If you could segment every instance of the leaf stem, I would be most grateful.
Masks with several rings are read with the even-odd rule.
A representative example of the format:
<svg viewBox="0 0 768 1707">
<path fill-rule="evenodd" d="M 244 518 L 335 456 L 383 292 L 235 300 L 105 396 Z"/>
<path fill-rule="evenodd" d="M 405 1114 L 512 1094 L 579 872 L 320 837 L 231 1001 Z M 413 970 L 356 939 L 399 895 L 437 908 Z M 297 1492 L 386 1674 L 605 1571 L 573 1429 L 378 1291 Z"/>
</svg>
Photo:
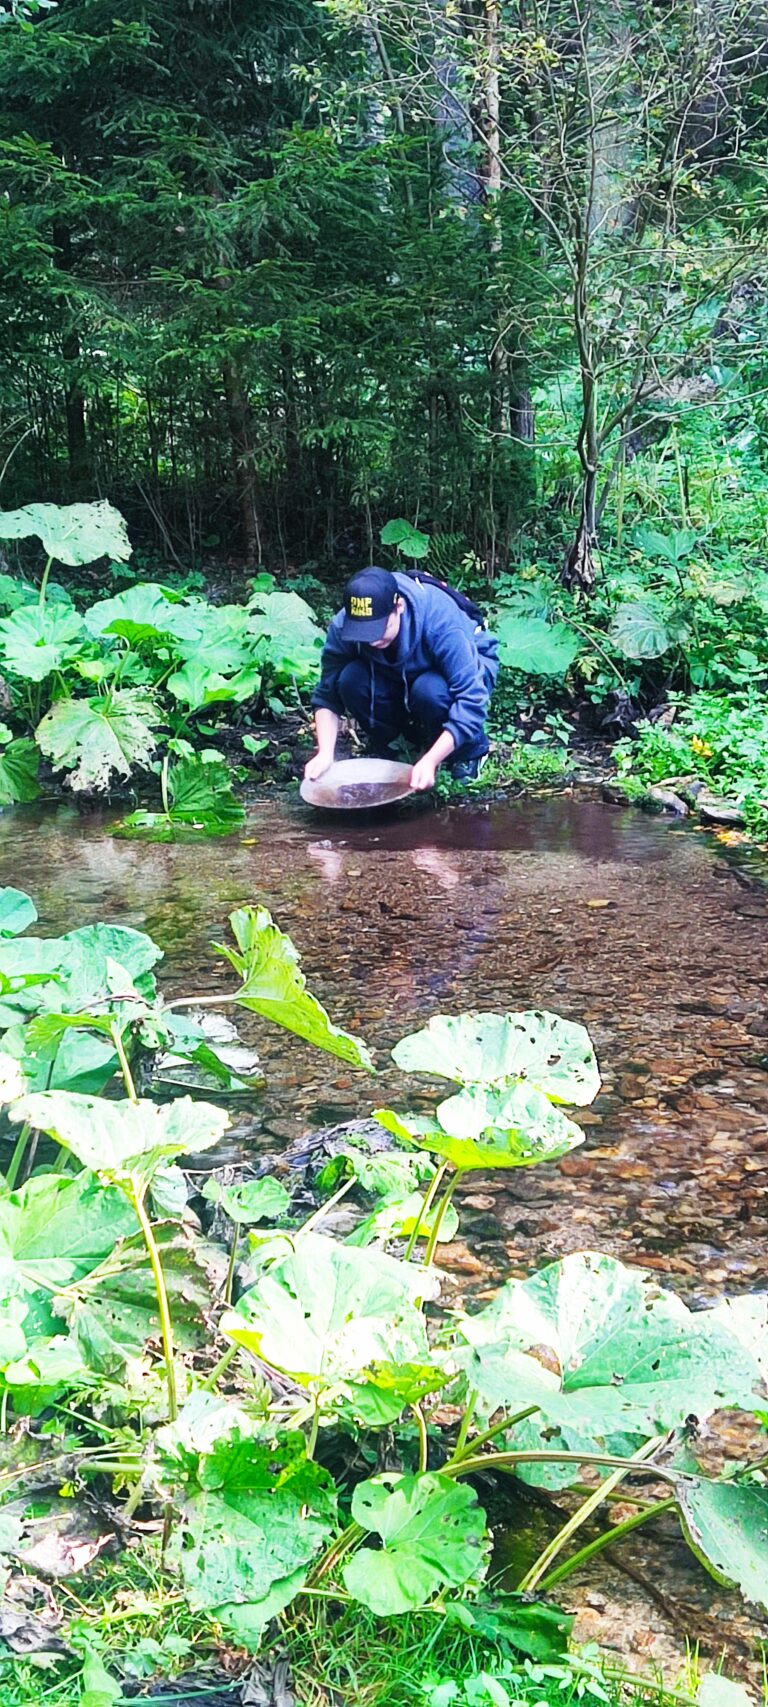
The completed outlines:
<svg viewBox="0 0 768 1707">
<path fill-rule="evenodd" d="M 236 1356 L 240 1348 L 237 1342 L 232 1342 L 226 1351 L 218 1361 L 211 1372 L 202 1384 L 202 1391 L 212 1391 L 216 1386 L 220 1378 L 226 1371 Z"/>
<path fill-rule="evenodd" d="M 506 1430 L 512 1428 L 519 1422 L 534 1414 L 541 1408 L 537 1405 L 532 1405 L 511 1416 L 506 1416 L 497 1423 L 472 1439 L 468 1446 L 460 1450 L 458 1439 L 456 1448 L 449 1463 L 454 1464 L 476 1453 L 477 1449 L 495 1438 Z"/>
<path fill-rule="evenodd" d="M 115 1020 L 110 1027 L 110 1035 L 117 1054 L 128 1098 L 134 1104 L 138 1102 L 138 1098 L 130 1066 L 123 1042 L 122 1034 L 118 1024 Z"/>
<path fill-rule="evenodd" d="M 463 1476 L 480 1470 L 495 1469 L 514 1471 L 517 1465 L 523 1463 L 571 1463 L 582 1465 L 604 1466 L 626 1470 L 628 1466 L 635 1472 L 641 1471 L 676 1486 L 678 1473 L 655 1464 L 645 1464 L 608 1454 L 544 1450 L 523 1450 L 494 1453 L 462 1458 L 459 1462 L 451 1461 L 443 1467 L 442 1475 Z"/>
<path fill-rule="evenodd" d="M 24 1122 L 19 1132 L 6 1174 L 6 1184 L 9 1190 L 14 1190 L 22 1166 L 31 1129 L 29 1122 Z"/>
<path fill-rule="evenodd" d="M 668 1497 L 644 1506 L 640 1511 L 604 1532 L 590 1543 L 584 1546 L 563 1563 L 539 1580 L 539 1589 L 543 1592 L 547 1592 L 556 1584 L 588 1561 L 593 1555 L 622 1538 L 638 1527 L 661 1513 L 675 1508 L 675 1499 Z"/>
<path fill-rule="evenodd" d="M 131 1200 L 140 1225 L 151 1264 L 155 1285 L 166 1369 L 169 1421 L 174 1422 L 178 1415 L 178 1400 L 177 1395 L 173 1335 L 168 1296 L 160 1257 L 154 1234 L 143 1199 L 142 1191 L 138 1184 L 132 1180 Z"/>
<path fill-rule="evenodd" d="M 518 1593 L 533 1591 L 547 1574 L 550 1565 L 577 1531 L 637 1464 L 647 1460 L 664 1441 L 666 1435 L 657 1435 L 647 1442 L 627 1462 L 624 1468 L 614 1470 L 582 1503 L 545 1547 L 518 1585 Z"/>
<path fill-rule="evenodd" d="M 428 1216 L 449 1164 L 445 1160 L 437 1169 L 427 1191 L 421 1213 L 417 1218 L 407 1244 L 404 1256 L 406 1262 L 410 1260 L 421 1229 L 426 1223 Z"/>
<path fill-rule="evenodd" d="M 319 1207 L 301 1227 L 295 1235 L 297 1241 L 313 1228 L 346 1196 L 356 1183 L 356 1178 L 352 1176 L 324 1203 Z"/>
<path fill-rule="evenodd" d="M 442 1224 L 444 1218 L 458 1184 L 463 1178 L 468 1169 L 456 1169 L 438 1206 L 424 1256 L 423 1266 L 428 1269 L 432 1263 Z"/>
<path fill-rule="evenodd" d="M 426 1473 L 428 1466 L 428 1437 L 425 1419 L 419 1403 L 415 1402 L 410 1406 L 416 1422 L 419 1436 L 419 1449 L 418 1474 Z"/>
<path fill-rule="evenodd" d="M 479 1394 L 476 1388 L 470 1391 L 460 1426 L 453 1458 L 460 1458 L 465 1449 L 469 1430 L 474 1414 Z M 475 1440 L 472 1449 L 477 1445 Z"/>
<path fill-rule="evenodd" d="M 48 556 L 43 574 L 40 587 L 39 598 L 39 607 L 42 609 L 45 605 L 47 589 L 52 563 L 54 559 L 52 554 Z"/>
<path fill-rule="evenodd" d="M 232 1296 L 236 1261 L 240 1235 L 240 1226 L 239 1222 L 234 1222 L 232 1239 L 223 1297 L 225 1305 L 230 1305 L 232 1301 Z"/>
<path fill-rule="evenodd" d="M 315 1395 L 313 1408 L 311 1428 L 306 1450 L 307 1459 L 311 1461 L 313 1459 L 318 1437 L 320 1417 L 320 1410 L 319 1397 Z"/>
</svg>

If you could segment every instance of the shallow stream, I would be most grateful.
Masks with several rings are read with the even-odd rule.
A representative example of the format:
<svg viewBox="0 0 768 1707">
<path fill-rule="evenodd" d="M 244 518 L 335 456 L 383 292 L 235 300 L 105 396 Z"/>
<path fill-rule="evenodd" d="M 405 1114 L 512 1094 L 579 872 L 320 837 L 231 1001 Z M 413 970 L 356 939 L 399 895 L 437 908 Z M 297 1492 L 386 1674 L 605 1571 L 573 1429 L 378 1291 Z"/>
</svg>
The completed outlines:
<svg viewBox="0 0 768 1707">
<path fill-rule="evenodd" d="M 166 952 L 160 980 L 166 993 L 210 994 L 232 988 L 232 976 L 208 945 L 226 939 L 227 915 L 238 904 L 263 901 L 299 947 L 310 986 L 338 1022 L 367 1038 L 381 1073 L 375 1083 L 245 1014 L 239 1031 L 258 1047 L 269 1082 L 255 1114 L 235 1123 L 226 1155 L 278 1150 L 311 1128 L 365 1114 L 375 1101 L 414 1105 L 424 1083 L 403 1080 L 388 1060 L 394 1042 L 438 1011 L 545 1007 L 588 1025 L 600 1061 L 604 1086 L 593 1108 L 579 1114 L 588 1142 L 558 1165 L 467 1182 L 459 1238 L 442 1259 L 454 1285 L 481 1297 L 501 1280 L 576 1249 L 598 1248 L 657 1272 L 691 1302 L 765 1286 L 768 1153 L 768 889 L 724 857 L 705 834 L 595 802 L 563 798 L 431 810 L 419 801 L 391 818 L 337 819 L 271 798 L 255 805 L 241 834 L 223 841 L 164 845 L 116 841 L 107 816 L 27 808 L 2 815 L 0 879 L 33 894 L 44 934 L 105 918 L 147 930 Z M 626 1546 L 624 1569 L 583 1577 L 579 1634 L 615 1644 L 635 1665 L 680 1654 L 685 1635 L 744 1658 L 756 1626 L 693 1565 L 670 1529 L 669 1539 Z"/>
</svg>

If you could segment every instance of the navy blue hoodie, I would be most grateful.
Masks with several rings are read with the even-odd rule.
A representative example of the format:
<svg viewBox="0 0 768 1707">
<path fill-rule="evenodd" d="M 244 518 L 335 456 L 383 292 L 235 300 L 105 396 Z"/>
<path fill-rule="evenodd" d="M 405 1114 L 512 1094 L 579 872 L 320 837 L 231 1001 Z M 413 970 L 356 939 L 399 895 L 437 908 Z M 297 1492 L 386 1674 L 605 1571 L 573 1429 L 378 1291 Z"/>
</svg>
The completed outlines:
<svg viewBox="0 0 768 1707">
<path fill-rule="evenodd" d="M 490 696 L 498 670 L 497 641 L 487 630 L 479 629 L 447 592 L 428 583 L 420 583 L 399 572 L 394 573 L 404 608 L 393 660 L 359 642 L 346 641 L 341 634 L 345 611 L 339 611 L 330 623 L 322 656 L 321 678 L 311 697 L 314 709 L 326 708 L 342 716 L 345 710 L 337 683 L 345 665 L 355 658 L 367 656 L 373 663 L 398 670 L 404 681 L 406 706 L 412 680 L 425 671 L 435 670 L 448 682 L 452 702 L 444 726 L 453 736 L 456 749 L 474 745 L 483 734 Z"/>
</svg>

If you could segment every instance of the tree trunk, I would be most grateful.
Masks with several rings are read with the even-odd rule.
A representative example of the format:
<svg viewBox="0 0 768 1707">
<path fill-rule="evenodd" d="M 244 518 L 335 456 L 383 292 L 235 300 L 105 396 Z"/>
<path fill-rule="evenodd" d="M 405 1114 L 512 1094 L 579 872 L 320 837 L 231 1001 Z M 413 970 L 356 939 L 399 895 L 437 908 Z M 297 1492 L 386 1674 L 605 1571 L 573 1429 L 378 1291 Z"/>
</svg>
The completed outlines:
<svg viewBox="0 0 768 1707">
<path fill-rule="evenodd" d="M 256 472 L 252 443 L 250 407 L 238 371 L 230 359 L 223 364 L 222 372 L 232 453 L 233 468 L 238 498 L 246 566 L 252 567 L 262 563 L 262 546 L 256 502 Z"/>
</svg>

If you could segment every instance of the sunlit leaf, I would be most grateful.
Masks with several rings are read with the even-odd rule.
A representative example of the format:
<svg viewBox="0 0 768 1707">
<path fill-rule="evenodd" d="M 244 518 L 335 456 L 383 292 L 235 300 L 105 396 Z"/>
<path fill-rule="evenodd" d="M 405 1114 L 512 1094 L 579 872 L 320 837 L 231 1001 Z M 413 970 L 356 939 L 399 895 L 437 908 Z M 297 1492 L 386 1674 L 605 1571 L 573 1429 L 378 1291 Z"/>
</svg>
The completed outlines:
<svg viewBox="0 0 768 1707">
<path fill-rule="evenodd" d="M 359 1039 L 335 1026 L 322 1006 L 307 989 L 305 976 L 301 970 L 298 952 L 290 938 L 275 925 L 269 912 L 263 908 L 245 907 L 230 914 L 230 923 L 238 949 L 215 945 L 241 978 L 242 986 L 235 998 L 238 1004 L 260 1014 L 329 1053 L 372 1072 L 373 1066 L 366 1045 Z"/>
<path fill-rule="evenodd" d="M 62 506 L 46 503 L 35 503 L 14 511 L 0 512 L 0 539 L 15 539 L 36 535 L 40 540 L 47 555 L 62 563 L 72 566 L 88 564 L 105 555 L 122 563 L 129 558 L 131 550 L 125 521 L 119 512 L 107 501 Z"/>
<path fill-rule="evenodd" d="M 564 623 L 551 623 L 543 619 L 510 614 L 503 617 L 496 627 L 501 662 L 508 668 L 535 675 L 564 677 L 585 645 L 581 635 Z"/>
<path fill-rule="evenodd" d="M 587 1028 L 542 1009 L 503 1014 L 471 1012 L 455 1016 L 435 1015 L 424 1029 L 405 1037 L 393 1048 L 393 1057 L 402 1071 L 430 1073 L 466 1085 L 508 1085 L 517 1078 L 527 1081 L 555 1102 L 584 1106 L 592 1102 L 600 1087 L 600 1075 Z"/>
<path fill-rule="evenodd" d="M 342 1575 L 347 1592 L 379 1616 L 403 1614 L 426 1604 L 442 1588 L 460 1586 L 484 1573 L 487 1550 L 485 1517 L 478 1505 L 475 1490 L 438 1473 L 415 1475 L 384 1474 L 356 1486 L 352 1500 L 352 1517 L 362 1528 L 379 1536 L 382 1545 L 377 1549 L 361 1546 L 344 1565 Z"/>
<path fill-rule="evenodd" d="M 738 1587 L 746 1599 L 768 1610 L 768 1486 L 752 1480 L 715 1482 L 702 1477 L 684 1476 L 675 1486 L 687 1539 L 700 1560 L 718 1581 Z"/>
<path fill-rule="evenodd" d="M 34 903 L 26 893 L 12 887 L 0 888 L 0 938 L 16 937 L 39 917 Z"/>
<path fill-rule="evenodd" d="M 44 607 L 27 606 L 0 620 L 0 653 L 6 669 L 27 681 L 40 682 L 53 672 L 63 669 L 76 654 L 83 631 L 82 619 L 72 607 L 48 604 Z"/>
<path fill-rule="evenodd" d="M 160 717 L 155 701 L 141 689 L 119 689 L 105 696 L 92 699 L 69 699 L 58 701 L 38 726 L 35 737 L 41 750 L 55 768 L 71 772 L 68 780 L 73 790 L 107 790 L 114 774 L 126 779 L 135 767 L 149 765 L 156 743 L 154 728 Z"/>
<path fill-rule="evenodd" d="M 117 1103 L 64 1091 L 29 1095 L 13 1106 L 11 1119 L 28 1122 L 33 1128 L 46 1132 L 76 1156 L 83 1166 L 110 1177 L 122 1178 L 136 1169 L 145 1180 L 161 1162 L 207 1149 L 217 1142 L 230 1123 L 227 1111 L 183 1097 L 161 1108 L 147 1100 Z"/>
</svg>

